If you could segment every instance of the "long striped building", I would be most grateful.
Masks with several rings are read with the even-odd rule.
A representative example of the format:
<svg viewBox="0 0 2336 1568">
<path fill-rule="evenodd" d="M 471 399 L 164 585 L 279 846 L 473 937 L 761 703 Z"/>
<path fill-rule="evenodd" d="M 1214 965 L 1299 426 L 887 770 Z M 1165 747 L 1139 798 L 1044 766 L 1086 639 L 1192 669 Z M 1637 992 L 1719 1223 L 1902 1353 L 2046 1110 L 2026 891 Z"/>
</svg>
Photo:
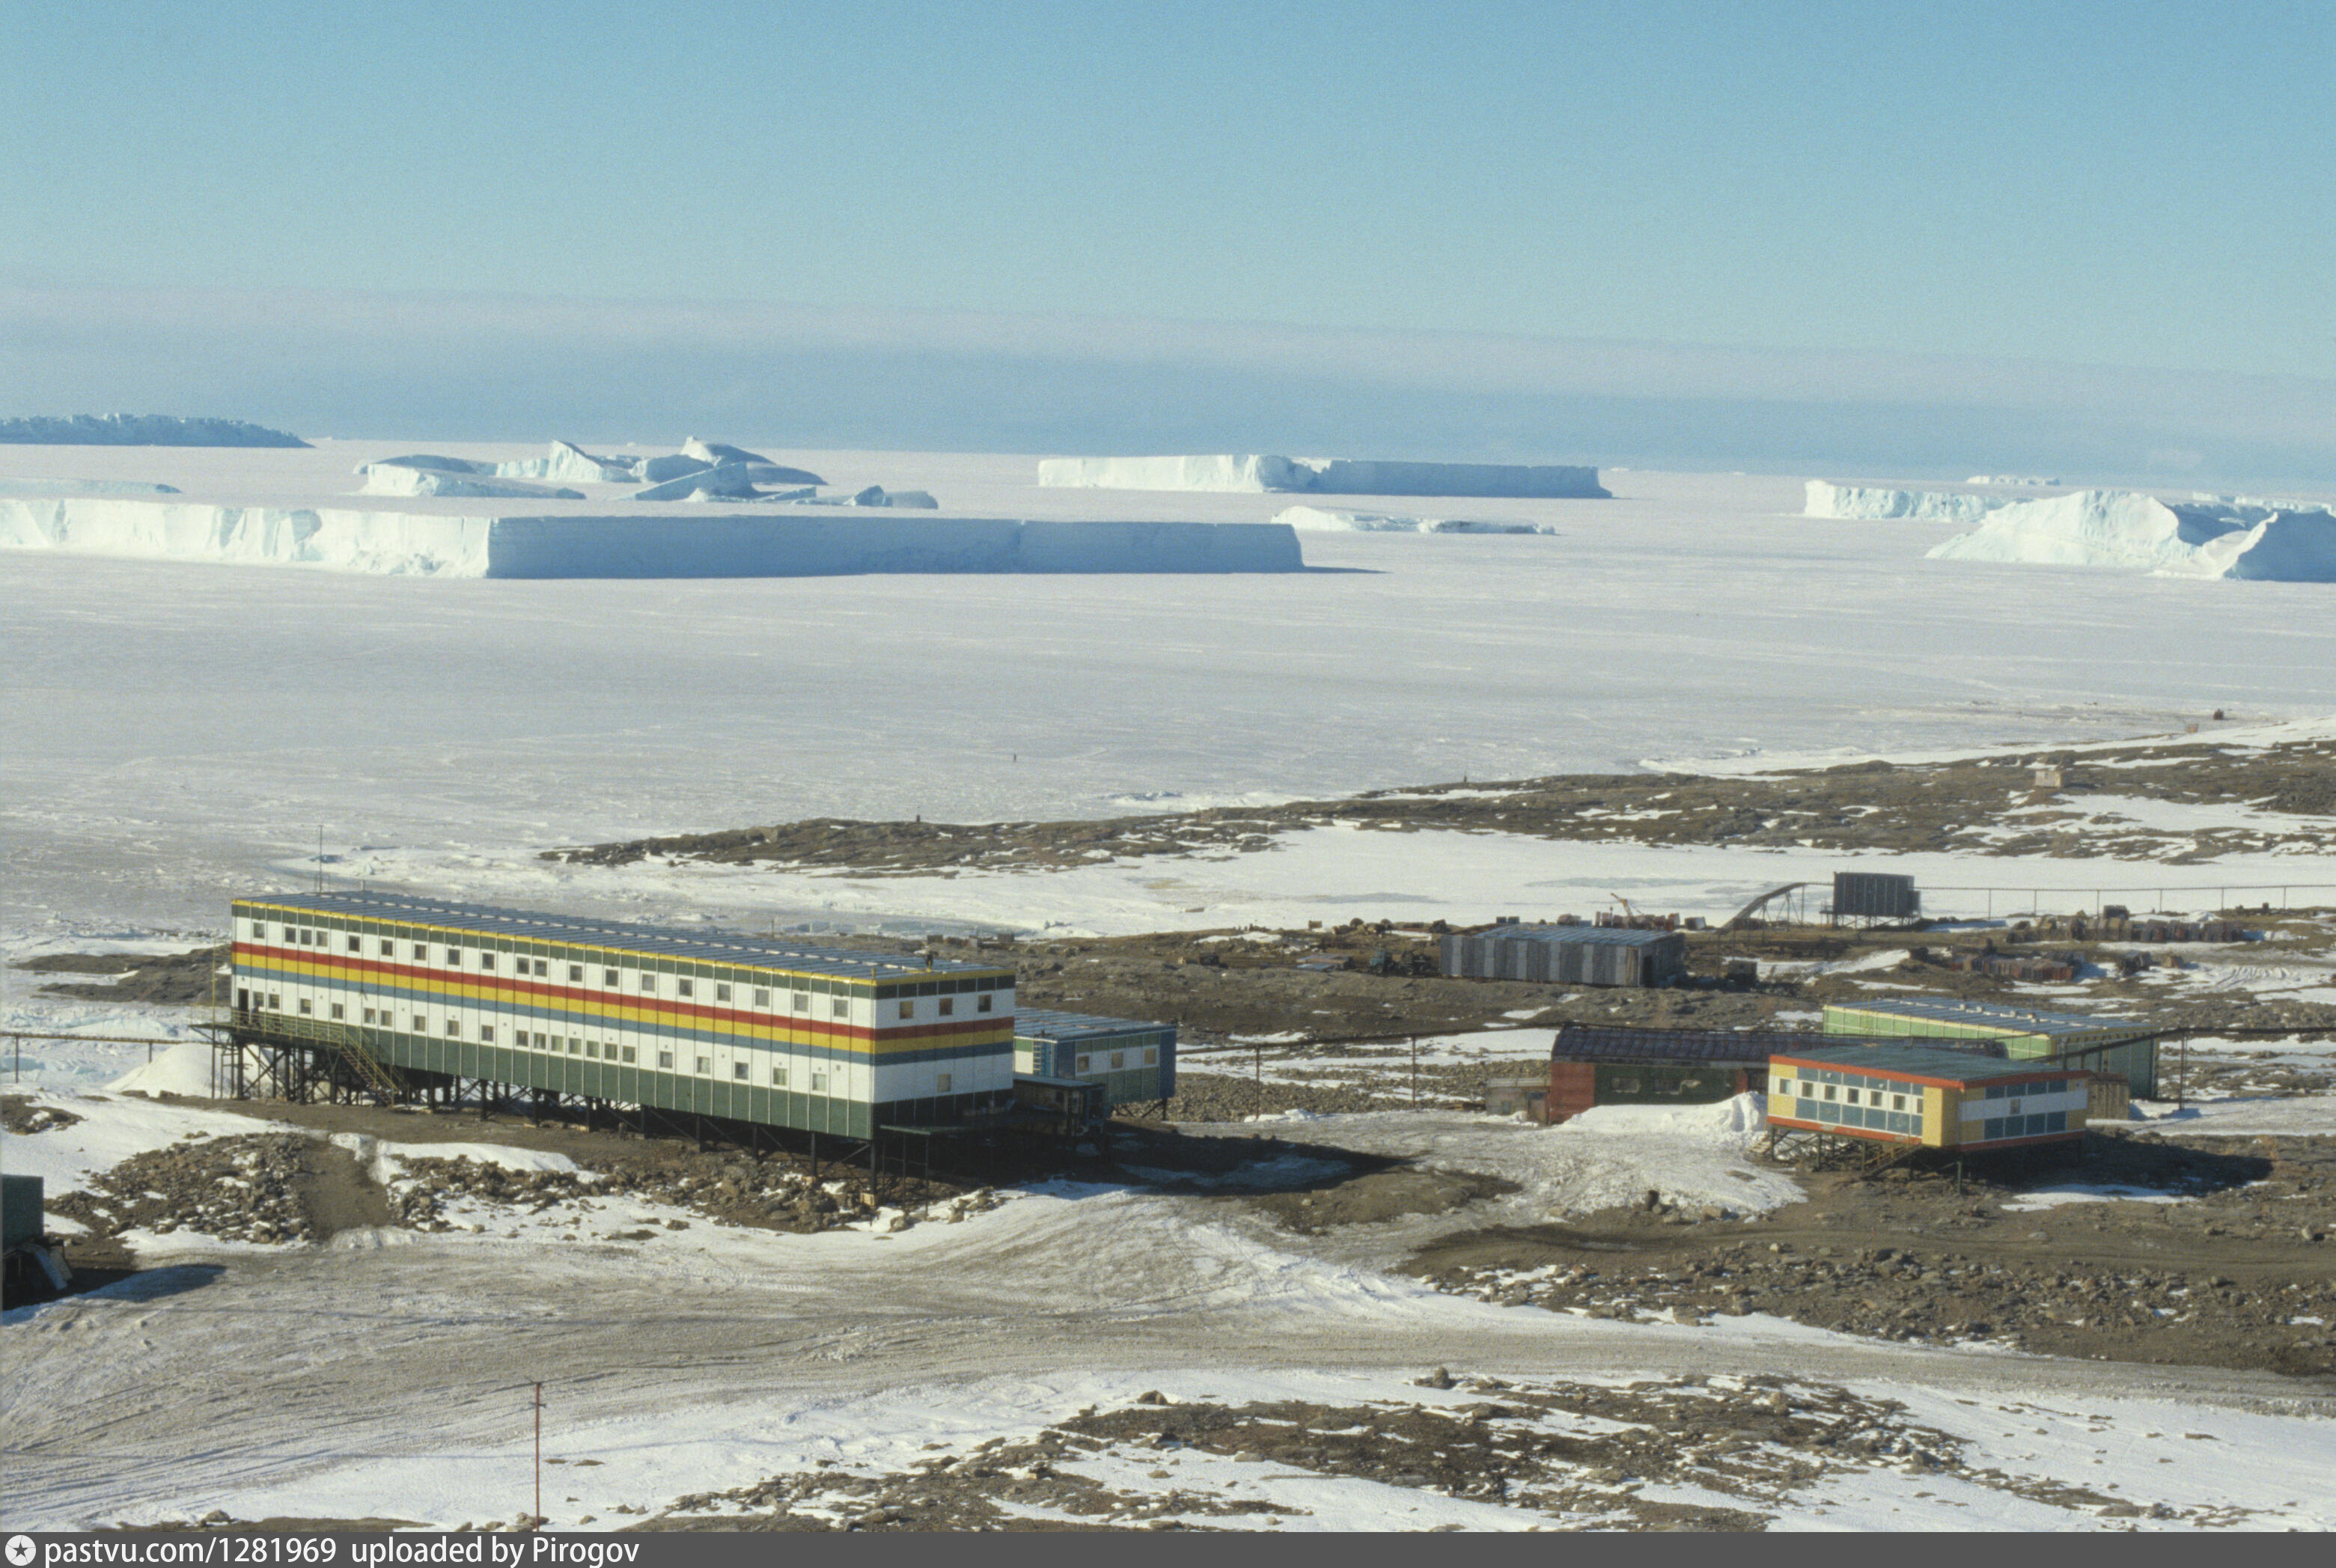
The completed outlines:
<svg viewBox="0 0 2336 1568">
<path fill-rule="evenodd" d="M 402 1072 L 470 1079 L 859 1138 L 886 1126 L 954 1124 L 1005 1109 L 1014 1090 L 1014 972 L 1009 969 L 819 948 L 741 935 L 684 936 L 656 928 L 378 893 L 313 893 L 234 900 L 232 965 L 235 1031 L 253 1043 L 355 1045 L 371 1061 Z"/>
</svg>

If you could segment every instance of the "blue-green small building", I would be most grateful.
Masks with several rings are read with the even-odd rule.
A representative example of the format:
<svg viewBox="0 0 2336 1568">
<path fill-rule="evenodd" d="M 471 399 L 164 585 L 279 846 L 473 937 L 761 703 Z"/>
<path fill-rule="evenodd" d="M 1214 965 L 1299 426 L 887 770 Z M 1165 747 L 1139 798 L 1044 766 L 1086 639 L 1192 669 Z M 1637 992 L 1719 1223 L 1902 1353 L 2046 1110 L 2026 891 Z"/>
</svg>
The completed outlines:
<svg viewBox="0 0 2336 1568">
<path fill-rule="evenodd" d="M 1174 1093 L 1176 1027 L 1173 1025 L 1042 1009 L 1017 1008 L 1015 1018 L 1015 1072 L 1020 1076 L 1102 1083 L 1109 1107 L 1167 1101 Z"/>
</svg>

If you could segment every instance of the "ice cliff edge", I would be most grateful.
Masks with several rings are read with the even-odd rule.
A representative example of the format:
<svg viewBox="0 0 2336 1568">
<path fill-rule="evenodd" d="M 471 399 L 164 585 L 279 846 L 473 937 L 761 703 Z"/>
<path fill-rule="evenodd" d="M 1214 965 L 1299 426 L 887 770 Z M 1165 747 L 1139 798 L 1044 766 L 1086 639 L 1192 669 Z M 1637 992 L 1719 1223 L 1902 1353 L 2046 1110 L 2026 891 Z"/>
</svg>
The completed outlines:
<svg viewBox="0 0 2336 1568">
<path fill-rule="evenodd" d="M 1609 498 L 1594 467 L 1586 467 L 1292 458 L 1268 454 L 1203 454 L 1133 457 L 1051 458 L 1039 463 L 1039 482 L 1042 487 L 1520 499 L 1557 498 Z"/>
</svg>

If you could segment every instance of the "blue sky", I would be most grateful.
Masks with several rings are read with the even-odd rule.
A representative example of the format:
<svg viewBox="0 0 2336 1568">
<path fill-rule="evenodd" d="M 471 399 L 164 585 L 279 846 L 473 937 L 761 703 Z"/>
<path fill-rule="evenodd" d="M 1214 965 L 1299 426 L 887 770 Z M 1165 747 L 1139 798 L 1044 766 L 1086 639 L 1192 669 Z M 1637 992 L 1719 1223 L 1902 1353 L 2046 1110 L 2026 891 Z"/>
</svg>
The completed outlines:
<svg viewBox="0 0 2336 1568">
<path fill-rule="evenodd" d="M 1381 385 L 1432 390 L 1462 440 L 1467 398 L 1662 399 L 1728 405 L 1995 408 L 2007 436 L 2032 427 L 2039 398 L 2134 461 L 2314 472 L 2336 445 L 2309 439 L 2336 376 L 2336 6 L 2321 4 L 1273 5 L 110 5 L 0 1 L 10 92 L 0 201 L 12 239 L 0 265 L 0 401 L 46 413 L 123 404 L 505 435 L 535 414 L 617 418 L 574 390 L 623 365 L 569 307 L 599 302 L 610 317 L 732 325 L 649 374 L 660 399 L 726 374 L 745 419 L 789 364 L 869 406 L 852 432 L 881 443 L 890 397 L 901 440 L 1129 442 L 1216 430 L 1183 403 L 1221 391 L 1316 406 L 1360 354 Z M 445 300 L 504 362 L 487 375 L 440 328 L 353 385 L 346 356 L 378 349 L 364 322 Z M 2107 433 L 2071 367 L 2129 368 L 2156 403 L 2195 397 L 2228 416 L 2189 433 L 2171 414 Z M 1024 372 L 1032 406 L 1003 424 L 910 389 L 938 370 L 997 393 Z M 1102 376 L 1129 408 L 1104 422 L 1046 404 L 1041 362 Z M 1615 355 L 1669 366 L 1660 389 L 1595 375 Z M 1708 455 L 1740 463 L 1759 441 L 1742 418 Z M 1144 416 L 1147 366 L 1182 421 Z M 1100 388 L 1072 375 L 1063 395 L 1094 407 Z M 1406 368 L 1407 334 L 1433 370 Z"/>
</svg>

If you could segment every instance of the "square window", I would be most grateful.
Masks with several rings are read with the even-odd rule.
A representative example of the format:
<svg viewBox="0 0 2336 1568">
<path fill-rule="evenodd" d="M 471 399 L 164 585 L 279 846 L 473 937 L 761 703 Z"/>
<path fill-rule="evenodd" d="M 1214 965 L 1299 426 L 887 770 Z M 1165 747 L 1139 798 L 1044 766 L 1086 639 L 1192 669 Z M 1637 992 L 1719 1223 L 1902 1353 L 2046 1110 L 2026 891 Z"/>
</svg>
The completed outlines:
<svg viewBox="0 0 2336 1568">
<path fill-rule="evenodd" d="M 445 962 L 450 965 L 459 967 L 462 960 L 461 950 L 451 947 L 445 950 Z"/>
<path fill-rule="evenodd" d="M 978 996 L 977 999 L 977 1012 L 987 1013 L 993 1011 L 993 997 L 987 992 Z"/>
<path fill-rule="evenodd" d="M 899 1004 L 898 1016 L 902 1019 L 914 1018 L 914 1001 L 910 999 L 901 999 Z"/>
<path fill-rule="evenodd" d="M 355 935 L 351 935 L 346 938 L 346 950 L 353 952 L 362 952 L 362 939 Z"/>
<path fill-rule="evenodd" d="M 567 1045 L 567 1054 L 572 1057 L 581 1055 L 583 1042 L 581 1038 L 572 1037 L 568 1038 Z"/>
<path fill-rule="evenodd" d="M 312 1013 L 312 1006 L 309 998 L 303 998 L 298 1000 L 298 1012 L 305 1015 Z"/>
<path fill-rule="evenodd" d="M 774 1086 L 784 1087 L 787 1085 L 787 1069 L 781 1067 L 774 1067 L 771 1071 L 771 1082 Z"/>
<path fill-rule="evenodd" d="M 540 959 L 533 960 L 533 975 L 540 977 L 548 977 L 548 961 Z"/>
<path fill-rule="evenodd" d="M 414 1015 L 413 1019 L 413 1030 L 416 1033 L 427 1033 L 427 1022 L 426 1018 L 421 1015 Z"/>
<path fill-rule="evenodd" d="M 733 1065 L 733 1080 L 743 1082 L 748 1080 L 750 1069 L 748 1064 L 735 1061 Z"/>
<path fill-rule="evenodd" d="M 672 1052 L 659 1052 L 657 1056 L 657 1066 L 662 1069 L 670 1070 L 674 1065 L 674 1059 Z"/>
<path fill-rule="evenodd" d="M 375 1010 L 368 1008 L 363 1010 L 362 1018 L 365 1024 L 371 1025 L 375 1022 Z"/>
<path fill-rule="evenodd" d="M 939 1073 L 936 1077 L 936 1093 L 945 1095 L 952 1092 L 952 1075 L 946 1073 Z"/>
<path fill-rule="evenodd" d="M 581 984 L 584 980 L 584 967 L 579 964 L 570 964 L 568 968 L 568 979 L 570 984 Z"/>
<path fill-rule="evenodd" d="M 792 1010 L 800 1013 L 807 1013 L 810 1008 L 809 993 L 796 992 L 793 994 Z"/>
<path fill-rule="evenodd" d="M 1157 1066 L 1159 1058 L 1159 1052 L 1157 1047 L 1146 1047 L 1144 1052 L 1144 1066 Z"/>
<path fill-rule="evenodd" d="M 600 1055 L 599 1043 L 596 1041 L 588 1039 L 584 1043 L 585 1057 L 589 1059 L 597 1059 Z"/>
<path fill-rule="evenodd" d="M 1903 1112 L 1906 1107 L 1906 1095 L 1893 1095 L 1891 1105 L 1893 1111 Z"/>
<path fill-rule="evenodd" d="M 426 960 L 428 957 L 428 950 L 425 944 L 420 942 L 412 943 L 412 957 L 417 960 Z"/>
<path fill-rule="evenodd" d="M 1111 1055 L 1111 1067 L 1114 1070 L 1122 1069 L 1124 1065 L 1124 1051 L 1114 1051 Z"/>
<path fill-rule="evenodd" d="M 479 962 L 479 968 L 482 969 L 492 969 L 495 968 L 495 954 L 482 950 L 478 955 Z"/>
<path fill-rule="evenodd" d="M 848 1018 L 849 1008 L 847 998 L 838 997 L 832 1000 L 832 1016 L 838 1018 Z"/>
<path fill-rule="evenodd" d="M 1844 1090 L 1844 1098 L 1846 1103 L 1852 1105 L 1859 1104 L 1860 1099 L 1860 1091 L 1854 1087 L 1851 1087 Z"/>
<path fill-rule="evenodd" d="M 620 983 L 618 971 L 615 969 L 604 969 L 602 984 L 606 987 L 612 988 L 618 987 Z"/>
<path fill-rule="evenodd" d="M 346 1019 L 345 1005 L 336 1003 L 330 1006 L 330 1016 L 336 1019 Z"/>
<path fill-rule="evenodd" d="M 636 1060 L 636 1048 L 628 1046 L 620 1047 L 620 1057 L 623 1063 L 631 1064 Z"/>
<path fill-rule="evenodd" d="M 492 1026 L 482 1026 L 480 1029 L 480 1037 L 482 1042 L 492 1043 L 494 1037 L 494 1030 Z"/>
<path fill-rule="evenodd" d="M 766 1008 L 770 1006 L 771 993 L 767 989 L 756 989 L 754 993 L 754 1006 L 758 1008 Z"/>
<path fill-rule="evenodd" d="M 710 1058 L 704 1057 L 696 1057 L 695 1060 L 695 1072 L 701 1076 L 710 1076 L 711 1068 Z"/>
<path fill-rule="evenodd" d="M 677 980 L 677 995 L 684 997 L 690 997 L 694 995 L 694 983 L 691 979 L 685 978 Z"/>
<path fill-rule="evenodd" d="M 1826 1101 L 1834 1101 L 1836 1097 L 1836 1086 L 1831 1084 L 1824 1085 L 1823 1093 L 1823 1098 Z"/>
<path fill-rule="evenodd" d="M 448 1037 L 460 1037 L 460 1026 L 457 1020 L 450 1018 L 446 1021 L 444 1031 Z"/>
<path fill-rule="evenodd" d="M 814 1093 L 826 1093 L 828 1086 L 828 1074 L 822 1072 L 813 1072 L 811 1076 L 811 1090 Z"/>
<path fill-rule="evenodd" d="M 639 977 L 640 982 L 640 989 L 644 992 L 654 993 L 657 989 L 656 978 L 653 974 L 644 973 Z"/>
<path fill-rule="evenodd" d="M 731 988 L 728 984 L 717 984 L 715 988 L 715 1000 L 722 1002 L 727 1002 L 732 999 Z"/>
<path fill-rule="evenodd" d="M 1077 1065 L 1076 1071 L 1083 1074 L 1093 1070 L 1093 1056 L 1084 1054 L 1077 1057 L 1076 1061 Z"/>
<path fill-rule="evenodd" d="M 943 997 L 939 999 L 939 1014 L 943 1017 L 949 1017 L 953 1015 L 954 1008 L 954 998 Z"/>
<path fill-rule="evenodd" d="M 382 939 L 379 944 L 379 952 L 382 957 L 390 958 L 394 956 L 394 944 L 391 940 Z"/>
</svg>

